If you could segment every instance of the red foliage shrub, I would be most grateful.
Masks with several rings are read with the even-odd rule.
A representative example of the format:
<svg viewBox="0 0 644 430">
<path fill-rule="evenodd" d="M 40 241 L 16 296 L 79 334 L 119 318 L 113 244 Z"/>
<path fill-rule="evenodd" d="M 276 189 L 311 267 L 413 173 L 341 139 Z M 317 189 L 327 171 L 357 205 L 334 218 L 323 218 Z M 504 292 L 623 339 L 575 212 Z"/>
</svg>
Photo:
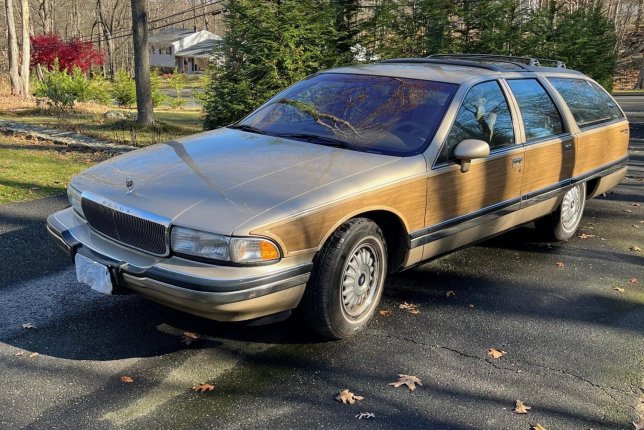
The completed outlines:
<svg viewBox="0 0 644 430">
<path fill-rule="evenodd" d="M 62 70 L 71 70 L 76 67 L 80 68 L 83 71 L 87 71 L 93 65 L 101 65 L 104 61 L 104 52 L 94 49 L 92 42 L 83 42 L 77 39 L 73 39 L 69 41 L 63 41 L 58 34 L 44 34 L 31 37 L 31 66 L 41 65 L 51 70 L 57 58 L 61 69 Z"/>
</svg>

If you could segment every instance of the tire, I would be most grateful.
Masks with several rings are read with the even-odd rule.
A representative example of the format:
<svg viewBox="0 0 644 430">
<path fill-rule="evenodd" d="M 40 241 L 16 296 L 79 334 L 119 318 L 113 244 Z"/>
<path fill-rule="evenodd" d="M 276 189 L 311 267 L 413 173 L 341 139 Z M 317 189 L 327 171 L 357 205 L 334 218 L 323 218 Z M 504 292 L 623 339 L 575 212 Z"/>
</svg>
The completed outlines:
<svg viewBox="0 0 644 430">
<path fill-rule="evenodd" d="M 561 241 L 566 241 L 574 236 L 579 226 L 585 206 L 586 196 L 586 183 L 583 182 L 568 190 L 564 195 L 562 202 L 559 206 L 556 211 L 549 215 L 536 221 L 537 228 L 550 239 Z"/>
<path fill-rule="evenodd" d="M 364 328 L 375 312 L 381 297 L 387 270 L 387 252 L 386 243 L 382 232 L 378 225 L 366 218 L 353 218 L 343 225 L 332 235 L 319 253 L 303 297 L 300 311 L 305 321 L 311 330 L 326 338 L 339 339 L 347 338 Z"/>
</svg>

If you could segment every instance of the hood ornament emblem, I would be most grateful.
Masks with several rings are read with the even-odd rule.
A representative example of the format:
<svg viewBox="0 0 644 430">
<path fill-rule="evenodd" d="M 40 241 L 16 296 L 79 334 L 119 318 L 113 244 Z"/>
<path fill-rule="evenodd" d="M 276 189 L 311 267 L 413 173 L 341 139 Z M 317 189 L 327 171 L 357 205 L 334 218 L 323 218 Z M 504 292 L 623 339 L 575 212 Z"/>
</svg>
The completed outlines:
<svg viewBox="0 0 644 430">
<path fill-rule="evenodd" d="M 125 182 L 126 187 L 128 191 L 127 192 L 126 194 L 128 195 L 132 193 L 134 189 L 134 183 L 132 179 L 131 178 L 127 178 Z"/>
</svg>

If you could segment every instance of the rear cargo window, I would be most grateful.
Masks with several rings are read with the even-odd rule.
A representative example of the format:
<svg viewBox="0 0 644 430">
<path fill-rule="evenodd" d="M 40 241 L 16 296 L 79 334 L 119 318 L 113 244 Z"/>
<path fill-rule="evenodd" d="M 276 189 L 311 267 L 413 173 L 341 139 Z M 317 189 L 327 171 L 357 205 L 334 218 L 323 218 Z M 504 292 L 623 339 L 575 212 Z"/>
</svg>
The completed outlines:
<svg viewBox="0 0 644 430">
<path fill-rule="evenodd" d="M 551 78 L 549 80 L 562 97 L 570 109 L 578 126 L 581 128 L 587 127 L 620 118 L 623 118 L 621 111 L 615 102 L 600 86 L 587 80 L 570 78 Z"/>
</svg>

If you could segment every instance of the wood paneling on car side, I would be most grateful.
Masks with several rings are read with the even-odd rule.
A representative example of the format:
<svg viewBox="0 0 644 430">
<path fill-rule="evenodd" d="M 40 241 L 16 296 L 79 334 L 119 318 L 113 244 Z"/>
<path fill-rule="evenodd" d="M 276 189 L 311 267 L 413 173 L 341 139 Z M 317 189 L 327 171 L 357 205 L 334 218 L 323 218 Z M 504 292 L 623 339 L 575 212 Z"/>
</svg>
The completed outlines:
<svg viewBox="0 0 644 430">
<path fill-rule="evenodd" d="M 619 160 L 627 155 L 629 138 L 628 129 L 628 124 L 625 120 L 602 128 L 593 128 L 583 131 L 576 136 L 575 144 L 576 148 L 576 160 L 573 174 L 575 177 L 583 175 L 611 162 Z"/>
<path fill-rule="evenodd" d="M 522 193 L 524 195 L 550 187 L 571 178 L 575 162 L 575 157 L 574 140 L 572 136 L 563 137 L 543 142 L 526 145 L 524 182 Z"/>
<path fill-rule="evenodd" d="M 523 148 L 521 147 L 494 159 L 472 164 L 469 171 L 465 173 L 461 173 L 458 166 L 453 166 L 446 171 L 428 179 L 427 194 L 428 199 L 426 225 L 431 226 L 461 216 L 470 214 L 482 209 L 520 196 L 523 171 Z"/>
<path fill-rule="evenodd" d="M 251 231 L 252 235 L 260 235 L 272 238 L 278 242 L 286 256 L 303 252 L 320 247 L 327 236 L 349 218 L 358 214 L 375 210 L 386 210 L 397 214 L 401 219 L 408 232 L 424 228 L 426 188 L 427 179 L 423 178 L 399 183 L 386 187 L 369 191 L 318 209 L 306 214 Z"/>
</svg>

